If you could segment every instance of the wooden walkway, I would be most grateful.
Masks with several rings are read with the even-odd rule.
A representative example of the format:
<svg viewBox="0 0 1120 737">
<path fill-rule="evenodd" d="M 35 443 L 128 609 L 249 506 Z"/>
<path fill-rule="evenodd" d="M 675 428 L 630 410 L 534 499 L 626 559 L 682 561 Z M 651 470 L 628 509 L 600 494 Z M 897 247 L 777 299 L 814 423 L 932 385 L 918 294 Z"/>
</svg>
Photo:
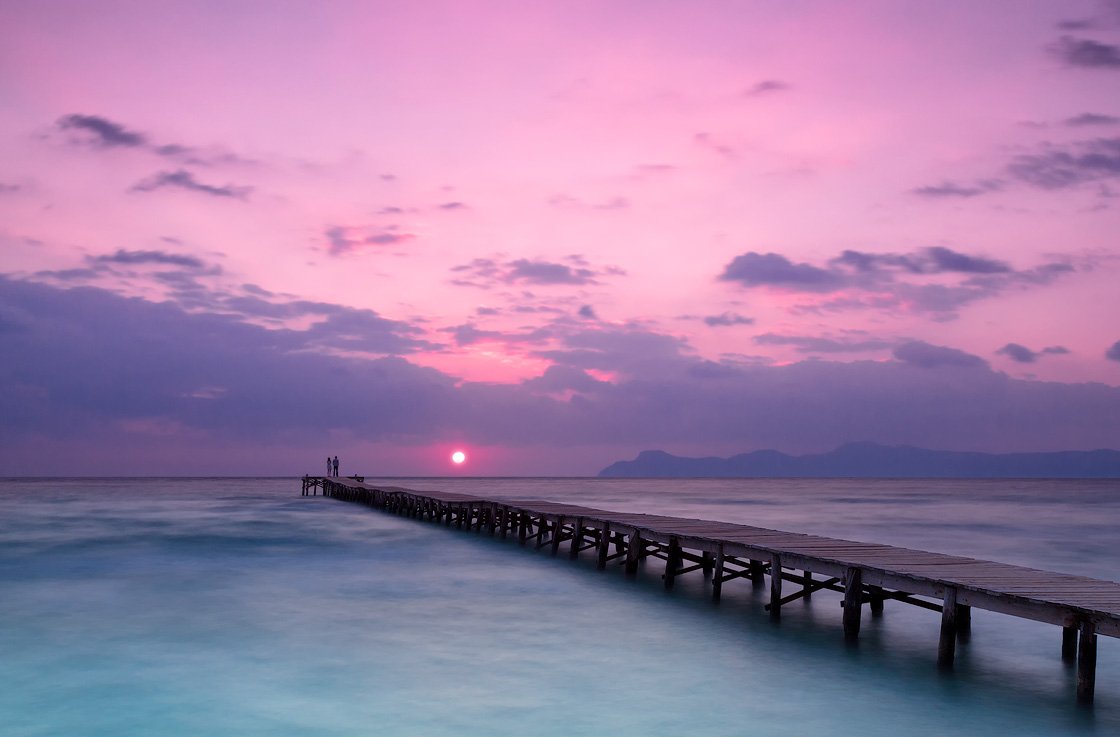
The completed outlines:
<svg viewBox="0 0 1120 737">
<path fill-rule="evenodd" d="M 938 666 L 951 669 L 957 641 L 969 637 L 972 607 L 1062 626 L 1062 659 L 1077 666 L 1077 700 L 1088 705 L 1094 698 L 1097 635 L 1120 637 L 1120 583 L 932 552 L 780 531 L 724 522 L 609 511 L 546 501 L 492 500 L 469 495 L 364 484 L 361 478 L 303 477 L 303 494 L 328 496 L 450 526 L 518 539 L 521 544 L 549 548 L 554 556 L 564 545 L 570 558 L 594 549 L 599 568 L 616 559 L 630 576 L 636 573 L 643 558 L 665 560 L 663 579 L 668 589 L 681 574 L 701 570 L 710 581 L 712 597 L 718 601 L 724 583 L 741 577 L 770 590 L 769 615 L 779 619 L 782 606 L 823 589 L 843 593 L 843 627 L 846 639 L 857 639 L 864 603 L 872 613 L 881 613 L 887 599 L 941 612 Z"/>
</svg>

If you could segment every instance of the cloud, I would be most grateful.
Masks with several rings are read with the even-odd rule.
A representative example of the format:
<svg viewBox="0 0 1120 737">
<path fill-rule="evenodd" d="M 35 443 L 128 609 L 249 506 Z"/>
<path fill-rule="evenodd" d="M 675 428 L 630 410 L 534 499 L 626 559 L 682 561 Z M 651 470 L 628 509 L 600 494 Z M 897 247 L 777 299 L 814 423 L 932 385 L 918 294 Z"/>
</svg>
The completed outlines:
<svg viewBox="0 0 1120 737">
<path fill-rule="evenodd" d="M 785 257 L 772 252 L 768 253 L 747 252 L 735 258 L 726 265 L 718 279 L 725 281 L 734 281 L 745 287 L 768 286 L 786 287 L 801 290 L 826 292 L 838 290 L 844 286 L 844 279 L 837 273 L 807 264 L 795 264 Z"/>
<path fill-rule="evenodd" d="M 746 96 L 753 97 L 771 94 L 779 92 L 787 91 L 792 88 L 788 83 L 774 79 L 767 79 L 759 82 L 753 85 L 744 93 Z"/>
<path fill-rule="evenodd" d="M 1035 363 L 1040 356 L 1053 354 L 1056 355 L 1068 354 L 1069 350 L 1061 346 L 1053 346 L 1044 348 L 1036 352 L 1020 344 L 1014 343 L 1009 343 L 996 351 L 997 354 L 1004 355 L 1016 362 L 1021 363 Z"/>
<path fill-rule="evenodd" d="M 987 362 L 978 356 L 945 346 L 938 346 L 920 341 L 912 341 L 897 346 L 893 351 L 894 358 L 902 363 L 924 369 L 955 368 L 976 368 L 987 367 Z"/>
<path fill-rule="evenodd" d="M 459 210 L 468 209 L 468 207 L 465 203 L 457 201 L 443 203 L 438 205 L 438 208 L 444 210 Z"/>
<path fill-rule="evenodd" d="M 251 187 L 227 184 L 222 186 L 211 185 L 200 182 L 187 170 L 180 169 L 175 171 L 168 171 L 160 172 L 134 185 L 129 191 L 142 192 L 150 192 L 169 187 L 187 190 L 221 198 L 228 198 L 246 200 L 252 191 Z"/>
<path fill-rule="evenodd" d="M 587 320 L 598 320 L 598 316 L 591 305 L 584 305 L 579 308 L 577 315 L 581 318 Z"/>
<path fill-rule="evenodd" d="M 9 194 L 19 192 L 24 188 L 21 185 L 2 182 L 0 182 L 0 194 Z"/>
<path fill-rule="evenodd" d="M 1002 183 L 998 180 L 987 179 L 977 181 L 970 185 L 949 181 L 945 181 L 937 185 L 929 185 L 913 189 L 911 193 L 924 197 L 935 198 L 970 198 L 1002 189 Z"/>
<path fill-rule="evenodd" d="M 1062 36 L 1059 41 L 1050 47 L 1050 52 L 1066 64 L 1074 67 L 1104 69 L 1120 69 L 1120 47 L 1102 43 L 1090 39 Z"/>
<path fill-rule="evenodd" d="M 245 314 L 281 310 L 316 316 L 311 328 L 267 328 L 244 316 L 129 298 L 91 287 L 68 289 L 0 277 L 0 473 L 18 473 L 29 454 L 54 458 L 46 472 L 82 473 L 167 472 L 169 459 L 191 459 L 181 473 L 212 473 L 215 448 L 237 453 L 242 473 L 304 473 L 303 459 L 327 440 L 336 447 L 362 448 L 360 461 L 391 473 L 400 448 L 433 446 L 453 439 L 512 449 L 596 447 L 593 455 L 568 468 L 569 473 L 593 473 L 606 462 L 643 448 L 777 448 L 793 452 L 823 450 L 854 439 L 960 450 L 1021 451 L 1120 446 L 1120 388 L 1097 383 L 1066 384 L 1015 379 L 985 367 L 980 359 L 952 349 L 924 344 L 899 345 L 894 360 L 843 362 L 818 360 L 775 366 L 706 361 L 692 354 L 684 341 L 640 327 L 582 323 L 561 337 L 542 375 L 516 385 L 464 382 L 398 355 L 419 349 L 412 326 L 358 310 L 312 302 L 259 300 L 245 303 Z M 364 343 L 366 353 L 346 349 Z"/>
<path fill-rule="evenodd" d="M 102 117 L 93 115 L 73 114 L 60 118 L 57 122 L 58 127 L 64 130 L 77 131 L 87 136 L 80 142 L 98 148 L 129 147 L 142 147 L 148 144 L 147 138 L 142 134 L 127 129 L 122 125 Z"/>
<path fill-rule="evenodd" d="M 57 119 L 56 126 L 61 130 L 79 134 L 70 142 L 98 149 L 124 148 L 143 149 L 161 157 L 175 160 L 183 164 L 209 166 L 231 164 L 251 164 L 255 162 L 230 152 L 219 149 L 202 150 L 194 147 L 175 143 L 159 144 L 152 142 L 146 134 L 128 129 L 122 124 L 97 115 L 71 114 Z"/>
<path fill-rule="evenodd" d="M 1120 176 L 1120 137 L 1078 142 L 1068 146 L 1044 145 L 1038 153 L 1018 155 L 1007 167 L 1009 173 L 1016 179 L 1037 187 L 1050 190 L 1066 188 L 1089 182 L 1111 179 Z"/>
<path fill-rule="evenodd" d="M 399 231 L 399 226 L 391 226 L 381 229 L 370 229 L 362 227 L 340 226 L 329 226 L 325 232 L 328 253 L 333 256 L 340 256 L 361 250 L 368 246 L 379 246 L 400 245 L 416 238 L 414 234 Z"/>
<path fill-rule="evenodd" d="M 488 289 L 501 285 L 582 286 L 599 284 L 602 277 L 626 274 L 621 268 L 610 266 L 595 268 L 581 254 L 572 254 L 558 261 L 531 259 L 500 260 L 496 258 L 476 258 L 467 263 L 451 267 L 451 272 L 457 275 L 451 282 L 456 285 Z"/>
<path fill-rule="evenodd" d="M 574 268 L 565 264 L 540 260 L 518 259 L 507 264 L 509 268 L 504 279 L 511 282 L 522 282 L 531 284 L 550 285 L 558 284 L 579 285 L 591 284 L 595 283 L 595 274 L 592 270 L 585 268 Z"/>
<path fill-rule="evenodd" d="M 1064 124 L 1071 127 L 1098 126 L 1106 126 L 1120 124 L 1120 117 L 1096 113 L 1091 113 L 1087 112 L 1065 119 Z"/>
<path fill-rule="evenodd" d="M 752 318 L 746 317 L 733 312 L 725 312 L 718 315 L 703 316 L 703 320 L 704 324 L 710 327 L 727 327 L 739 325 L 751 325 L 756 321 Z"/>
<path fill-rule="evenodd" d="M 932 313 L 940 319 L 951 319 L 960 307 L 972 302 L 993 297 L 1006 291 L 1045 285 L 1076 270 L 1070 263 L 1055 261 L 1019 271 L 1002 261 L 938 246 L 907 253 L 872 253 L 848 249 L 821 266 L 805 263 L 794 263 L 779 254 L 750 252 L 737 256 L 717 278 L 724 281 L 733 281 L 746 288 L 765 288 L 808 295 L 836 295 L 803 303 L 790 308 L 795 313 L 815 313 L 862 309 L 878 309 Z"/>
<path fill-rule="evenodd" d="M 771 333 L 766 333 L 754 337 L 754 343 L 761 345 L 785 345 L 792 346 L 800 353 L 855 353 L 881 350 L 894 347 L 898 342 L 878 339 L 853 339 L 849 338 L 841 339 L 817 336 L 784 335 Z"/>
<path fill-rule="evenodd" d="M 119 249 L 111 254 L 89 257 L 89 261 L 96 264 L 123 264 L 130 265 L 147 264 L 170 265 L 195 270 L 206 269 L 206 264 L 196 257 L 188 255 L 171 253 L 157 250 L 129 250 Z"/>
<path fill-rule="evenodd" d="M 1057 22 L 1056 27 L 1061 30 L 1075 31 L 1080 30 L 1091 30 L 1096 27 L 1096 23 L 1091 19 L 1071 19 Z"/>
<path fill-rule="evenodd" d="M 1120 341 L 1117 341 L 1106 351 L 1105 356 L 1107 359 L 1115 361 L 1120 361 Z"/>
</svg>

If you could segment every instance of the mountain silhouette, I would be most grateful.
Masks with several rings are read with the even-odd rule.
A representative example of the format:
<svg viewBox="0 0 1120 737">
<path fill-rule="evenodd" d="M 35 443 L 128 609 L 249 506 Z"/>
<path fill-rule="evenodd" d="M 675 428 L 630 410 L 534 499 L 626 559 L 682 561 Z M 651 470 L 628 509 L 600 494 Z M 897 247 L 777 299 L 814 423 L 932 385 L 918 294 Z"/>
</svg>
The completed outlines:
<svg viewBox="0 0 1120 737">
<path fill-rule="evenodd" d="M 909 446 L 887 446 L 869 442 L 847 443 L 828 453 L 793 456 L 774 450 L 763 450 L 735 455 L 729 458 L 713 457 L 696 458 L 676 456 L 660 450 L 642 451 L 634 460 L 615 462 L 598 473 L 599 477 L 618 478 L 654 477 L 733 478 L 791 477 L 796 478 L 862 477 L 873 478 L 1120 478 L 1120 451 L 1106 450 L 998 454 L 933 450 Z"/>
</svg>

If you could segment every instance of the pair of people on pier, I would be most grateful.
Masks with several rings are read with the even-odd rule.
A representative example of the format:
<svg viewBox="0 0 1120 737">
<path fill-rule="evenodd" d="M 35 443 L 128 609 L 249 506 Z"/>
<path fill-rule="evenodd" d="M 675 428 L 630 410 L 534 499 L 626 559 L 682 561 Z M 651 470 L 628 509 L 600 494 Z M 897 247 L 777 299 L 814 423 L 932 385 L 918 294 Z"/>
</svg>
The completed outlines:
<svg viewBox="0 0 1120 737">
<path fill-rule="evenodd" d="M 339 461 L 337 455 L 332 458 L 328 455 L 327 460 L 327 477 L 331 476 L 338 477 Z"/>
</svg>

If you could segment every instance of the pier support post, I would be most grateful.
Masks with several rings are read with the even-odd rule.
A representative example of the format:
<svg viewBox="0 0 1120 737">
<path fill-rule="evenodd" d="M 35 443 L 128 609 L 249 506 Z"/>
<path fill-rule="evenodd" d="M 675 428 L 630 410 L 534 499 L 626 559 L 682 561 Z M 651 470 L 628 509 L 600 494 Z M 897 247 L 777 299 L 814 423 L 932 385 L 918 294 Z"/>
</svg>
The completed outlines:
<svg viewBox="0 0 1120 737">
<path fill-rule="evenodd" d="M 764 578 L 765 572 L 763 562 L 752 559 L 749 562 L 750 577 L 754 588 L 758 588 L 764 585 L 765 581 Z"/>
<path fill-rule="evenodd" d="M 517 514 L 518 526 L 518 541 L 520 545 L 525 546 L 529 528 L 529 521 L 528 514 L 524 511 L 519 511 Z"/>
<path fill-rule="evenodd" d="M 970 641 L 971 631 L 971 606 L 960 604 L 956 604 L 956 614 L 957 636 L 958 641 L 963 643 Z"/>
<path fill-rule="evenodd" d="M 1089 705 L 1093 703 L 1095 687 L 1095 677 L 1097 653 L 1097 637 L 1094 624 L 1088 621 L 1083 621 L 1080 627 L 1077 666 L 1077 702 L 1082 705 Z"/>
<path fill-rule="evenodd" d="M 946 589 L 943 601 L 942 615 L 937 662 L 939 669 L 951 669 L 955 658 L 955 647 L 957 636 L 957 589 L 952 586 Z"/>
<path fill-rule="evenodd" d="M 575 521 L 573 529 L 573 534 L 570 545 L 569 554 L 569 559 L 576 559 L 578 555 L 579 551 L 583 544 L 584 534 L 583 517 L 578 517 Z"/>
<path fill-rule="evenodd" d="M 782 566 L 780 556 L 776 553 L 771 555 L 770 578 L 770 605 L 769 612 L 771 620 L 776 620 L 780 619 L 780 615 L 782 594 Z"/>
<path fill-rule="evenodd" d="M 802 585 L 803 593 L 802 598 L 806 600 L 810 599 L 812 594 L 812 587 L 813 579 L 812 572 L 804 569 L 802 579 Z"/>
<path fill-rule="evenodd" d="M 881 586 L 868 586 L 869 594 L 869 608 L 873 617 L 880 616 L 884 610 L 884 603 L 885 599 Z"/>
<path fill-rule="evenodd" d="M 564 517 L 560 515 L 553 524 L 553 532 L 551 540 L 551 555 L 557 555 L 561 541 L 563 531 Z"/>
<path fill-rule="evenodd" d="M 701 566 L 704 576 L 708 577 L 712 575 L 714 564 L 714 558 L 713 553 L 704 550 L 701 554 Z"/>
<path fill-rule="evenodd" d="M 718 544 L 715 560 L 715 565 L 712 580 L 712 599 L 717 602 L 720 600 L 724 573 L 725 557 L 723 544 Z"/>
<path fill-rule="evenodd" d="M 641 557 L 641 551 L 644 544 L 638 531 L 634 530 L 629 536 L 627 547 L 627 552 L 625 569 L 626 575 L 636 575 Z"/>
<path fill-rule="evenodd" d="M 861 620 L 862 600 L 862 573 L 860 568 L 850 567 L 846 570 L 845 583 L 845 591 L 843 605 L 844 609 L 843 616 L 843 627 L 845 639 L 850 643 L 858 640 Z"/>
<path fill-rule="evenodd" d="M 676 574 L 681 562 L 681 549 L 679 537 L 670 536 L 666 559 L 665 572 L 663 577 L 665 590 L 672 590 L 675 580 Z"/>
<path fill-rule="evenodd" d="M 1071 664 L 1076 663 L 1077 657 L 1077 651 L 1078 631 L 1076 626 L 1064 626 L 1062 634 L 1062 661 Z"/>
<path fill-rule="evenodd" d="M 607 560 L 609 553 L 609 549 L 611 532 L 609 523 L 603 523 L 600 534 L 597 551 L 597 569 L 601 570 L 605 569 Z"/>
</svg>

